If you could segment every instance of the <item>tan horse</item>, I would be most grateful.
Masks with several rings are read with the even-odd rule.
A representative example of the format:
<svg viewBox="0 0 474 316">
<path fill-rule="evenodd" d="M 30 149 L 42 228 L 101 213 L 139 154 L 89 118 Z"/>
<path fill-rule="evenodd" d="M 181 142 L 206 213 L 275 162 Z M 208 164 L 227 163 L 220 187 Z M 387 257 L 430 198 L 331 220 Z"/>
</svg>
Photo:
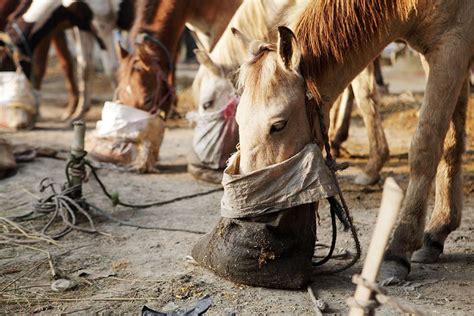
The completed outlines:
<svg viewBox="0 0 474 316">
<path fill-rule="evenodd" d="M 246 47 L 235 41 L 230 28 L 234 27 L 251 38 L 266 41 L 274 40 L 276 26 L 291 18 L 291 12 L 294 7 L 308 1 L 284 0 L 246 0 L 239 8 L 230 22 L 228 27 L 210 54 L 202 50 L 196 52 L 198 60 L 201 65 L 193 83 L 193 97 L 199 112 L 218 111 L 224 107 L 235 93 L 231 80 L 234 72 L 245 59 L 247 52 Z M 377 92 L 373 65 L 371 64 L 362 73 L 355 78 L 352 84 L 356 102 L 362 114 L 368 133 L 370 151 L 368 163 L 360 174 L 356 177 L 355 182 L 364 185 L 373 184 L 379 180 L 382 167 L 389 157 L 388 147 L 378 111 L 379 105 L 379 100 Z M 333 139 L 339 146 L 343 139 L 337 133 Z M 339 116 L 334 112 L 335 119 Z"/>
<path fill-rule="evenodd" d="M 333 102 L 355 76 L 393 40 L 403 38 L 413 48 L 424 55 L 428 72 L 428 81 L 417 128 L 410 149 L 410 178 L 400 219 L 385 257 L 381 278 L 393 276 L 404 280 L 410 271 L 410 256 L 413 261 L 426 263 L 435 262 L 443 250 L 443 244 L 449 233 L 456 229 L 461 221 L 463 184 L 462 173 L 462 155 L 465 149 L 465 123 L 469 89 L 469 68 L 474 56 L 474 1 L 379 0 L 320 0 L 303 7 L 294 27 L 296 36 L 287 28 L 281 27 L 278 51 L 273 45 L 252 43 L 253 60 L 241 67 L 240 82 L 243 92 L 237 114 L 240 136 L 240 172 L 245 173 L 288 159 L 313 139 L 305 109 L 305 93 L 309 92 L 314 99 L 310 105 L 316 104 L 324 115 L 325 124 L 329 123 L 329 111 Z M 424 233 L 428 195 L 436 175 L 436 199 L 433 213 Z"/>
</svg>

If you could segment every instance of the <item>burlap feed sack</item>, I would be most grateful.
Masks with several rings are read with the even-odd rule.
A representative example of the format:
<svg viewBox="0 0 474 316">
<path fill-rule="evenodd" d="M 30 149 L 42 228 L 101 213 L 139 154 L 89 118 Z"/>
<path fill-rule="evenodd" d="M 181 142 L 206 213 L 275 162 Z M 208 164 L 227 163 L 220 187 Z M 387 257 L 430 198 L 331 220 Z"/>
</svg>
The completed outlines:
<svg viewBox="0 0 474 316">
<path fill-rule="evenodd" d="M 337 194 L 337 188 L 334 184 L 332 174 L 325 162 L 319 147 L 315 144 L 309 143 L 301 151 L 292 157 L 280 163 L 266 167 L 245 175 L 237 174 L 239 166 L 240 153 L 238 152 L 230 158 L 228 167 L 224 171 L 222 183 L 224 187 L 224 193 L 221 203 L 221 216 L 229 218 L 246 218 L 276 212 L 280 210 L 314 202 Z"/>
<path fill-rule="evenodd" d="M 39 99 L 39 92 L 35 91 L 26 77 L 21 71 L 9 71 L 5 72 L 0 72 L 0 127 L 3 127 L 17 129 L 28 129 L 33 127 L 36 121 L 38 115 Z"/>
<path fill-rule="evenodd" d="M 194 154 L 198 159 L 198 165 L 208 168 L 217 170 L 225 168 L 227 161 L 232 153 L 236 150 L 235 148 L 238 142 L 238 130 L 235 118 L 236 109 L 239 101 L 237 97 L 232 97 L 224 108 L 218 111 L 201 113 L 196 113 L 192 112 L 187 115 L 188 119 L 196 123 L 193 136 L 193 148 Z"/>
<path fill-rule="evenodd" d="M 96 129 L 93 134 L 87 137 L 86 142 L 86 148 L 94 159 L 104 162 L 113 163 L 141 172 L 145 172 L 153 170 L 158 159 L 160 147 L 163 139 L 165 128 L 165 121 L 158 115 L 153 115 L 147 112 L 120 104 L 115 102 L 105 102 L 102 112 L 102 119 L 97 122 Z"/>
<path fill-rule="evenodd" d="M 224 196 L 222 200 L 221 218 L 213 230 L 201 238 L 193 248 L 192 255 L 197 262 L 220 276 L 235 282 L 255 286 L 278 288 L 298 289 L 304 287 L 311 281 L 313 256 L 316 237 L 316 221 L 315 217 L 316 201 L 337 194 L 332 177 L 316 144 L 309 144 L 300 152 L 284 162 L 267 167 L 244 176 L 239 174 L 239 152 L 233 156 L 224 174 Z"/>
</svg>

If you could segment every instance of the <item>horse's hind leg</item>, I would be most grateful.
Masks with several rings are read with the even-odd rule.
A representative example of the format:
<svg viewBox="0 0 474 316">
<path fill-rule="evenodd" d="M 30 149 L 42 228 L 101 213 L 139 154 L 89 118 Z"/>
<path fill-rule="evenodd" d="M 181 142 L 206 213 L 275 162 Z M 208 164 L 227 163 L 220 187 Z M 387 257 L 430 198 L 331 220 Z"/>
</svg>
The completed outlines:
<svg viewBox="0 0 474 316">
<path fill-rule="evenodd" d="M 353 80 L 352 85 L 356 102 L 361 112 L 368 134 L 370 150 L 369 155 L 369 160 L 361 173 L 356 177 L 355 182 L 361 185 L 369 185 L 378 181 L 380 177 L 380 172 L 384 164 L 389 159 L 389 150 L 382 125 L 378 110 L 379 102 L 376 87 L 373 64 L 371 64 L 365 69 Z"/>
<path fill-rule="evenodd" d="M 66 83 L 67 89 L 69 93 L 69 98 L 65 113 L 60 117 L 64 120 L 68 119 L 74 112 L 77 106 L 79 95 L 78 89 L 74 73 L 74 67 L 71 55 L 69 49 L 67 45 L 66 39 L 64 31 L 59 31 L 53 36 L 52 41 L 54 47 L 57 53 L 59 61 L 64 72 L 66 79 Z"/>
<path fill-rule="evenodd" d="M 410 160 L 410 178 L 399 222 L 395 230 L 393 238 L 385 255 L 385 260 L 380 273 L 380 279 L 394 277 L 405 280 L 410 268 L 409 258 L 414 251 L 422 246 L 422 241 L 428 197 L 434 177 L 443 152 L 443 145 L 460 93 L 468 68 L 469 57 L 462 54 L 468 50 L 460 43 L 450 43 L 449 47 L 439 47 L 427 56 L 429 67 L 428 81 L 424 100 L 421 108 L 419 121 L 411 144 L 409 156 Z M 456 58 L 453 58 L 453 52 L 456 52 Z M 452 188 L 457 188 L 459 184 Z"/>
<path fill-rule="evenodd" d="M 450 232 L 454 231 L 460 224 L 462 213 L 463 176 L 462 171 L 462 156 L 465 150 L 465 127 L 467 110 L 467 106 L 469 102 L 469 80 L 465 80 L 455 109 L 449 129 L 444 142 L 444 152 L 437 170 L 436 181 L 436 196 L 434 210 L 423 237 L 423 244 L 422 248 L 415 252 L 412 257 L 412 261 L 416 262 L 429 263 L 436 262 L 443 250 L 444 242 Z"/>
<path fill-rule="evenodd" d="M 46 37 L 37 47 L 34 53 L 33 60 L 34 65 L 32 75 L 32 85 L 35 90 L 41 90 L 42 81 L 46 72 L 47 61 L 49 49 L 50 47 L 51 41 L 50 37 Z"/>
</svg>

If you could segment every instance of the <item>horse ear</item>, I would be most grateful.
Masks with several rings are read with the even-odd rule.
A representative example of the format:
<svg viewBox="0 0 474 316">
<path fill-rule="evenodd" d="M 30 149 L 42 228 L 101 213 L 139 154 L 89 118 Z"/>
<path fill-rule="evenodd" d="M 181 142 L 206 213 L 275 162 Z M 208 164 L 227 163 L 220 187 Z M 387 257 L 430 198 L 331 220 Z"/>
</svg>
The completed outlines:
<svg viewBox="0 0 474 316">
<path fill-rule="evenodd" d="M 233 27 L 231 27 L 231 30 L 234 36 L 240 40 L 245 47 L 249 47 L 251 40 L 245 35 L 240 31 L 237 29 Z"/>
<path fill-rule="evenodd" d="M 221 77 L 223 75 L 221 70 L 220 68 L 210 57 L 204 50 L 196 49 L 195 48 L 194 52 L 199 63 L 207 68 L 214 74 Z"/>
<path fill-rule="evenodd" d="M 142 44 L 136 44 L 135 48 L 137 53 L 138 58 L 141 66 L 145 71 L 149 71 L 154 67 L 156 66 L 154 62 L 150 59 L 151 53 L 151 48 L 150 48 L 144 43 Z"/>
<path fill-rule="evenodd" d="M 279 36 L 278 37 L 278 52 L 281 59 L 286 68 L 289 69 L 298 71 L 301 57 L 301 52 L 298 46 L 296 38 L 292 31 L 288 28 L 284 26 L 279 26 L 278 29 Z"/>
</svg>

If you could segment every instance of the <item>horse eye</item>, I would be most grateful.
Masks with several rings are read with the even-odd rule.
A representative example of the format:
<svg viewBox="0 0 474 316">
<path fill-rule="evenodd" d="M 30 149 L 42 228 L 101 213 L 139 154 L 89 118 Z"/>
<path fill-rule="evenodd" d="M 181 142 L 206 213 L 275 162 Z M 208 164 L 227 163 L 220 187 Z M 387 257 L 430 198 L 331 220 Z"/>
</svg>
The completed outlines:
<svg viewBox="0 0 474 316">
<path fill-rule="evenodd" d="M 203 107 L 204 110 L 206 110 L 212 107 L 213 103 L 212 99 L 211 101 L 205 102 L 202 107 Z"/>
<path fill-rule="evenodd" d="M 279 121 L 273 124 L 272 125 L 270 130 L 270 134 L 277 132 L 279 132 L 283 130 L 286 126 L 287 125 L 287 121 Z"/>
</svg>

